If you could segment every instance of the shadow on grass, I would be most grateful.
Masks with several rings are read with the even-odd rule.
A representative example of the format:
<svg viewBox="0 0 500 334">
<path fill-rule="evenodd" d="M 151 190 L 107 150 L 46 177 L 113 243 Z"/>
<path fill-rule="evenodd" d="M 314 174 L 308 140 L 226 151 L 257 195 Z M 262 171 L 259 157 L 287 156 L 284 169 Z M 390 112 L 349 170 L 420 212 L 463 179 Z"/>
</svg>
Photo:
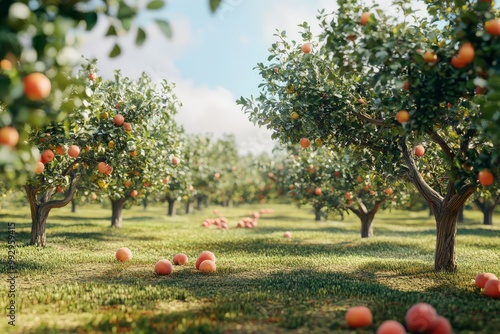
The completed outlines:
<svg viewBox="0 0 500 334">
<path fill-rule="evenodd" d="M 141 282 L 129 280 L 110 281 L 108 275 L 94 278 L 102 283 L 116 285 L 123 296 L 123 285 L 133 294 L 126 297 L 110 296 L 100 306 L 99 321 L 89 321 L 86 327 L 106 332 L 111 330 L 109 319 L 118 317 L 119 326 L 130 326 L 130 316 L 136 328 L 153 328 L 160 332 L 174 332 L 178 330 L 189 333 L 217 333 L 237 323 L 250 326 L 253 332 L 268 332 L 270 326 L 290 330 L 301 328 L 309 333 L 331 331 L 338 333 L 352 333 L 345 325 L 344 314 L 350 306 L 365 305 L 374 311 L 374 324 L 366 330 L 375 330 L 377 325 L 385 319 L 396 319 L 403 321 L 407 309 L 418 301 L 432 304 L 440 314 L 450 319 L 455 329 L 485 333 L 483 324 L 488 323 L 488 328 L 500 327 L 500 318 L 494 316 L 495 309 L 494 301 L 488 301 L 488 310 L 484 311 L 484 299 L 470 291 L 450 291 L 450 284 L 443 283 L 425 291 L 402 291 L 382 284 L 373 279 L 359 279 L 358 272 L 352 274 L 304 269 L 275 272 L 264 274 L 233 277 L 223 272 L 207 275 L 187 270 L 173 278 L 156 276 L 151 273 L 151 278 Z M 119 311 L 119 306 L 145 305 L 140 309 L 125 316 Z M 412 272 L 414 276 L 433 277 L 425 267 Z M 410 262 L 402 265 L 401 270 L 409 270 L 414 264 Z M 143 293 L 145 283 L 149 283 L 148 294 Z M 372 267 L 359 269 L 374 274 Z M 197 301 L 195 306 L 189 304 L 193 299 Z M 469 314 L 471 318 L 464 321 L 464 316 Z M 158 313 L 158 302 L 163 305 Z M 456 312 L 458 305 L 461 312 Z"/>
</svg>

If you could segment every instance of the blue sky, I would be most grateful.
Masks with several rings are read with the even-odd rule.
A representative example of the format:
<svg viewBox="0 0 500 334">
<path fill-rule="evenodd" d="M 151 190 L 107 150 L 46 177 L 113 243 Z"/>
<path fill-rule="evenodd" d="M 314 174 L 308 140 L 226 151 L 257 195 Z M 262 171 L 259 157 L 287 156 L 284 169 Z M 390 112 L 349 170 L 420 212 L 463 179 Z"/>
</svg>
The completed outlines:
<svg viewBox="0 0 500 334">
<path fill-rule="evenodd" d="M 276 29 L 285 30 L 295 39 L 300 40 L 298 24 L 307 20 L 313 27 L 317 26 L 315 17 L 319 9 L 324 8 L 331 13 L 336 7 L 336 0 L 223 0 L 221 7 L 214 15 L 209 11 L 208 0 L 171 0 L 162 11 L 143 15 L 136 20 L 144 25 L 148 34 L 147 42 L 140 48 L 134 47 L 134 36 L 121 37 L 122 55 L 114 60 L 106 57 L 113 44 L 113 40 L 103 38 L 107 28 L 107 23 L 102 23 L 83 39 L 81 50 L 84 56 L 97 58 L 101 76 L 109 79 L 115 69 L 121 69 L 122 73 L 133 78 L 145 71 L 156 80 L 166 79 L 176 84 L 175 92 L 183 104 L 177 119 L 188 133 L 210 133 L 219 138 L 224 133 L 234 133 L 243 152 L 259 153 L 263 151 L 271 151 L 275 144 L 270 138 L 271 133 L 265 129 L 254 127 L 234 101 L 241 96 L 247 97 L 258 94 L 259 77 L 257 71 L 253 69 L 258 62 L 265 62 L 269 54 L 267 50 L 275 39 L 273 35 Z M 150 20 L 152 16 L 160 16 L 171 23 L 174 35 L 171 40 L 167 40 Z"/>
</svg>

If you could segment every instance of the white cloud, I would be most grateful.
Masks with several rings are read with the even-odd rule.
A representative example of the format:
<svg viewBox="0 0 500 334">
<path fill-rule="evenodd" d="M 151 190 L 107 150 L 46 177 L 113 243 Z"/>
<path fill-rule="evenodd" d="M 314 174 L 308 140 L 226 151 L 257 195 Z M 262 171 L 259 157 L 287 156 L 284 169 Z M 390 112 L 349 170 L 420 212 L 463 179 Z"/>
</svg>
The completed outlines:
<svg viewBox="0 0 500 334">
<path fill-rule="evenodd" d="M 264 151 L 269 152 L 274 148 L 275 142 L 271 140 L 270 132 L 264 129 L 255 127 L 249 120 L 239 106 L 234 103 L 236 99 L 231 92 L 221 86 L 214 89 L 204 86 L 195 86 L 193 82 L 189 80 L 181 80 L 176 85 L 176 93 L 183 105 L 177 119 L 184 127 L 187 133 L 192 133 L 213 134 L 215 138 L 219 138 L 225 133 L 234 133 L 236 139 L 241 151 L 245 153 L 252 153 L 257 154 Z"/>
</svg>

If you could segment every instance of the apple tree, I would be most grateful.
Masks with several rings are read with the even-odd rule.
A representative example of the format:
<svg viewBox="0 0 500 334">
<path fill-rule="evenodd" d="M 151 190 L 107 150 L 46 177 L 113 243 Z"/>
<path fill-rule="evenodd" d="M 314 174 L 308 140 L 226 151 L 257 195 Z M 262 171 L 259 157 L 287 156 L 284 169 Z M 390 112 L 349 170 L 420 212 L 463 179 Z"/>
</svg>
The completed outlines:
<svg viewBox="0 0 500 334">
<path fill-rule="evenodd" d="M 273 130 L 274 137 L 285 143 L 298 143 L 301 138 L 320 139 L 327 147 L 350 148 L 359 162 L 398 176 L 412 183 L 431 208 L 436 221 L 437 234 L 434 267 L 436 271 L 455 271 L 457 267 L 455 247 L 457 217 L 460 209 L 470 196 L 481 186 L 489 186 L 498 172 L 498 158 L 497 147 L 479 131 L 478 124 L 489 124 L 481 107 L 486 98 L 482 88 L 487 85 L 484 76 L 492 70 L 481 65 L 496 53 L 496 38 L 479 24 L 489 15 L 494 15 L 490 4 L 471 1 L 467 8 L 480 16 L 475 34 L 466 34 L 458 41 L 455 33 L 463 26 L 452 20 L 443 24 L 440 10 L 429 10 L 429 16 L 414 16 L 410 1 L 396 0 L 393 5 L 399 13 L 394 17 L 374 5 L 370 9 L 353 0 L 339 0 L 339 10 L 331 15 L 320 14 L 319 23 L 323 33 L 317 38 L 313 36 L 307 23 L 302 24 L 304 41 L 300 43 L 288 40 L 285 32 L 277 34 L 278 40 L 270 49 L 269 64 L 260 63 L 257 68 L 263 80 L 258 98 L 241 98 L 238 102 L 248 111 L 250 119 Z M 417 142 L 432 142 L 440 148 L 439 158 L 431 162 L 443 181 L 440 191 L 434 187 L 421 175 L 412 146 Z M 463 8 L 456 5 L 453 9 L 461 16 Z"/>
</svg>

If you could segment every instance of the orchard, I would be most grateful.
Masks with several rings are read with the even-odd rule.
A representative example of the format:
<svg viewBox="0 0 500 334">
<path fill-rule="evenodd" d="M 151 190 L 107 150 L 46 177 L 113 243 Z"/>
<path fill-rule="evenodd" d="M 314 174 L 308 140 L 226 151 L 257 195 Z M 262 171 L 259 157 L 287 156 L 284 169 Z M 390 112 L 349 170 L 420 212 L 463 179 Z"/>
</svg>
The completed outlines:
<svg viewBox="0 0 500 334">
<path fill-rule="evenodd" d="M 375 333 L 379 334 L 434 333 L 496 333 L 500 327 L 500 72 L 500 14 L 498 5 L 488 0 L 402 0 L 365 2 L 352 0 L 270 3 L 234 0 L 204 0 L 201 10 L 181 1 L 150 0 L 144 1 L 49 1 L 5 0 L 0 5 L 0 220 L 3 238 L 0 249 L 5 254 L 0 277 L 10 286 L 0 297 L 4 312 L 0 333 Z M 271 23 L 278 28 L 274 35 L 268 31 Z"/>
</svg>

